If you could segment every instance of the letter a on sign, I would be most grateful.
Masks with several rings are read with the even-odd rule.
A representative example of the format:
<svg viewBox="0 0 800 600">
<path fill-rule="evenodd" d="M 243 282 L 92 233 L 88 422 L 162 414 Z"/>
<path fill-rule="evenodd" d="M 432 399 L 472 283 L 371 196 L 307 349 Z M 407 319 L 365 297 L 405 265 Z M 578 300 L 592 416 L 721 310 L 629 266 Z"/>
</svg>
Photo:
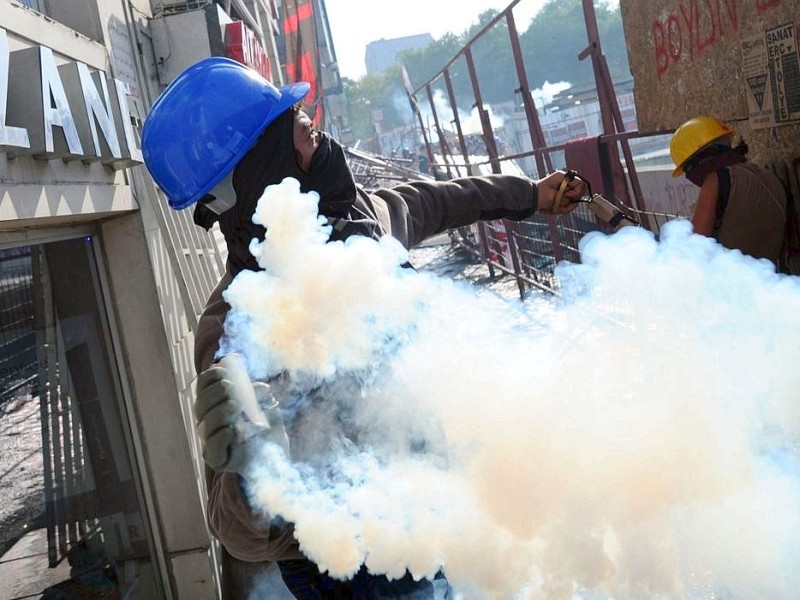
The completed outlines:
<svg viewBox="0 0 800 600">
<path fill-rule="evenodd" d="M 0 28 L 0 149 L 5 150 L 13 150 L 21 148 L 30 148 L 30 143 L 28 132 L 25 128 L 11 126 L 7 125 L 9 80 L 9 46 L 7 34 L 4 29 Z"/>
</svg>

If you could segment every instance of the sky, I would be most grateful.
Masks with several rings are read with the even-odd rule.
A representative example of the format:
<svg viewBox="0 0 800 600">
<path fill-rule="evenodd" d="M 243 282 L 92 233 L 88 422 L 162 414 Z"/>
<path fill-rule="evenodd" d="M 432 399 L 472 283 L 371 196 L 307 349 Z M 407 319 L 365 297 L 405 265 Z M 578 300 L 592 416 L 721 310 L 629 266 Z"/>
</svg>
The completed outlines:
<svg viewBox="0 0 800 600">
<path fill-rule="evenodd" d="M 399 2 L 392 0 L 327 0 L 326 5 L 336 54 L 341 76 L 356 80 L 366 74 L 365 59 L 366 45 L 374 41 L 430 33 L 435 40 L 447 33 L 461 34 L 478 20 L 478 16 L 483 12 L 490 9 L 502 10 L 510 4 L 510 0 L 403 0 Z M 546 2 L 546 0 L 521 0 L 514 9 L 514 15 L 520 31 L 524 31 L 530 21 Z"/>
</svg>

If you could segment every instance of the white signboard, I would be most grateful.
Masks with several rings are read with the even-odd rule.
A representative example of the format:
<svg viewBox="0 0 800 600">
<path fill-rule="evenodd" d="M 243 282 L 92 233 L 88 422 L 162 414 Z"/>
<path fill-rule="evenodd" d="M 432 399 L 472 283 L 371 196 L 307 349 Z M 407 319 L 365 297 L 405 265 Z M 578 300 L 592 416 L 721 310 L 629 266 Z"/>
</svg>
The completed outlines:
<svg viewBox="0 0 800 600">
<path fill-rule="evenodd" d="M 763 33 L 746 39 L 741 42 L 743 76 L 746 84 L 750 123 L 753 128 L 767 128 L 800 121 L 800 56 L 798 49 L 796 23 L 789 22 L 767 30 Z"/>
<path fill-rule="evenodd" d="M 25 154 L 44 159 L 61 158 L 68 160 L 98 161 L 117 170 L 142 163 L 142 156 L 130 119 L 124 83 L 109 77 L 102 71 L 91 71 L 87 65 L 79 62 L 71 62 L 58 67 L 50 47 L 37 46 L 13 52 L 9 51 L 7 32 L 0 27 L 0 150 L 18 155 Z"/>
</svg>

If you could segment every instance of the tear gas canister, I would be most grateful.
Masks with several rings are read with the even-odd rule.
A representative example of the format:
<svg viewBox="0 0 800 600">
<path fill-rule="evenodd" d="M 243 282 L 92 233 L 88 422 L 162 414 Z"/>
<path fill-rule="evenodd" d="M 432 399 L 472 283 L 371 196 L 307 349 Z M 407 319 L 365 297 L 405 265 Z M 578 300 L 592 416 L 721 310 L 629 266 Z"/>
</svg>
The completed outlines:
<svg viewBox="0 0 800 600">
<path fill-rule="evenodd" d="M 237 425 L 237 431 L 241 437 L 248 438 L 257 430 L 270 427 L 269 422 L 260 404 L 254 388 L 246 369 L 244 358 L 240 354 L 231 353 L 220 359 L 219 364 L 227 371 L 227 377 L 233 385 L 233 393 L 241 408 L 242 415 Z"/>
</svg>

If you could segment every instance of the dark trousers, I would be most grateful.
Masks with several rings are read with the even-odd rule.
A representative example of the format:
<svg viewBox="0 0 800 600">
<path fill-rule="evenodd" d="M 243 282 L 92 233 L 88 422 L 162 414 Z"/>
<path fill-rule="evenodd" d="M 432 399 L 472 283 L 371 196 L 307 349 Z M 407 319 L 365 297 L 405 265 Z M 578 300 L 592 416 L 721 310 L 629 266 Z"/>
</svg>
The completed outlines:
<svg viewBox="0 0 800 600">
<path fill-rule="evenodd" d="M 293 560 L 277 562 L 283 582 L 293 596 L 300 600 L 452 600 L 452 595 L 446 580 L 440 572 L 432 581 L 426 580 L 415 582 L 409 574 L 399 580 L 390 581 L 384 576 L 369 575 L 364 567 L 349 581 L 339 581 L 319 572 L 315 564 L 307 560 Z M 230 555 L 222 548 L 222 596 L 224 600 L 274 600 L 276 594 L 274 586 L 269 586 L 269 566 L 275 563 L 252 563 L 241 561 Z"/>
<path fill-rule="evenodd" d="M 262 595 L 266 598 L 271 598 L 261 591 L 265 588 L 264 583 L 268 576 L 267 569 L 270 563 L 252 563 L 239 560 L 231 556 L 222 546 L 221 551 L 222 564 L 221 569 L 222 600 L 254 600 Z"/>
<path fill-rule="evenodd" d="M 278 563 L 285 585 L 298 600 L 449 600 L 451 597 L 448 584 L 443 574 L 437 574 L 433 581 L 429 580 L 415 581 L 408 572 L 403 578 L 391 581 L 384 576 L 370 575 L 363 566 L 354 577 L 346 581 L 337 580 L 321 573 L 313 562 L 306 560 L 291 560 Z"/>
</svg>

